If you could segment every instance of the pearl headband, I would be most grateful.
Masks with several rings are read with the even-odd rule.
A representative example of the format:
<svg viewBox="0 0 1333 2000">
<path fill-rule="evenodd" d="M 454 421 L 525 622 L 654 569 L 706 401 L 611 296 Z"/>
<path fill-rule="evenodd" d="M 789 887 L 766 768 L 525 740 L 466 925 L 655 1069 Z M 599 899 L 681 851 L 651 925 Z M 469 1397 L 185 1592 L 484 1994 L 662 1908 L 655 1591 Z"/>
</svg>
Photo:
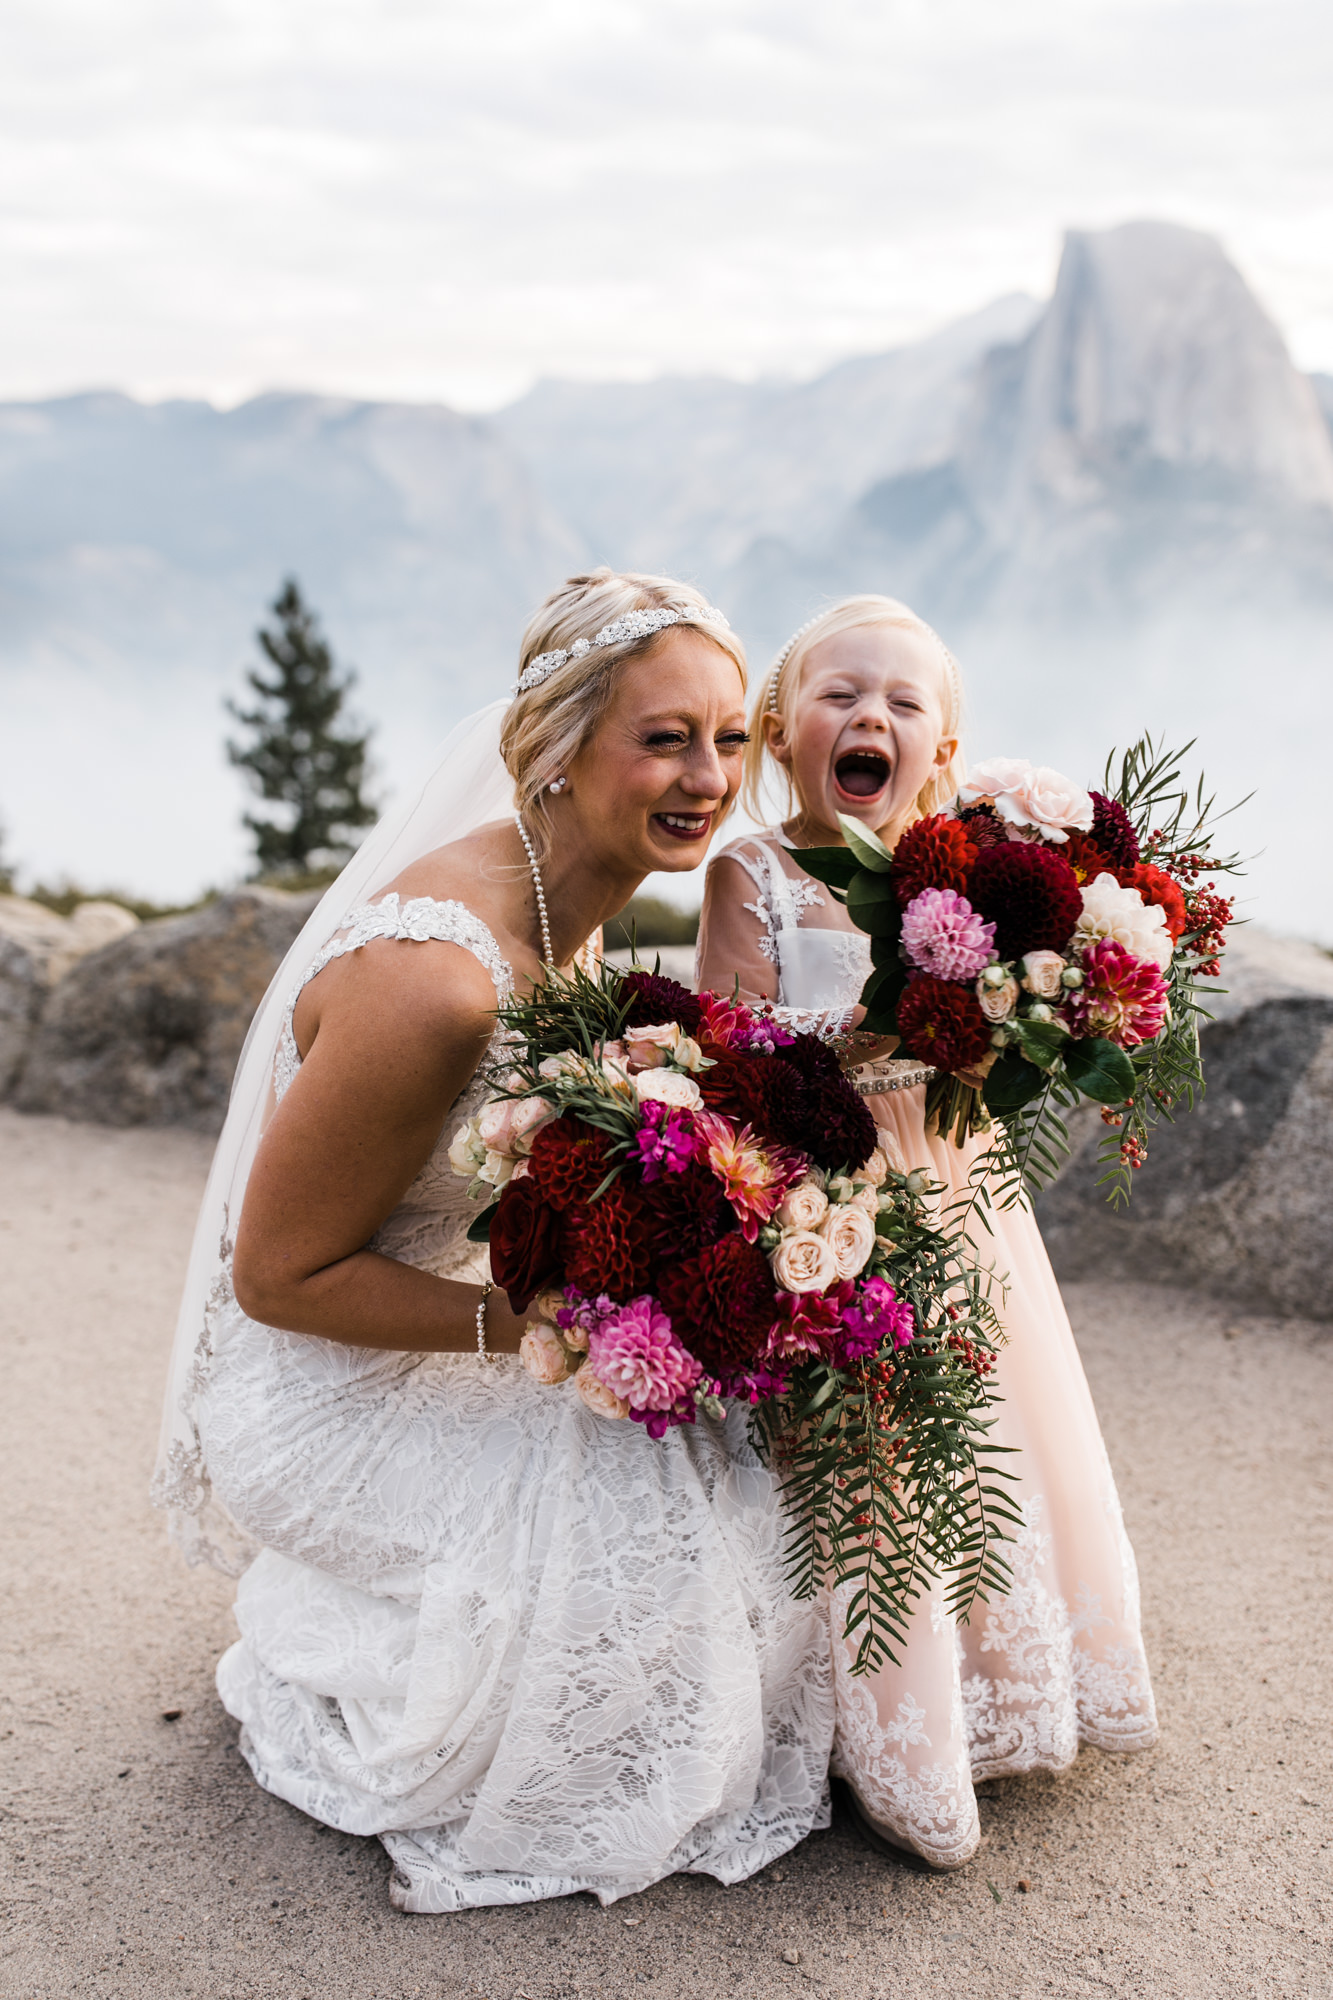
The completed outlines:
<svg viewBox="0 0 1333 2000">
<path fill-rule="evenodd" d="M 556 649 L 536 656 L 522 673 L 513 691 L 515 697 L 540 685 L 569 661 L 580 659 L 593 649 L 618 645 L 645 638 L 678 623 L 709 619 L 728 626 L 725 615 L 715 607 L 706 605 L 682 610 L 657 607 L 630 611 L 600 629 L 591 640 L 579 639 L 568 649 Z"/>
<path fill-rule="evenodd" d="M 781 673 L 797 643 L 829 614 L 820 613 L 797 629 L 783 648 L 770 671 L 765 707 L 768 713 L 777 714 Z M 955 707 L 961 709 L 961 684 L 959 668 L 954 657 L 934 629 L 921 620 L 915 618 L 912 624 L 926 633 L 935 643 L 943 656 L 950 678 Z"/>
</svg>

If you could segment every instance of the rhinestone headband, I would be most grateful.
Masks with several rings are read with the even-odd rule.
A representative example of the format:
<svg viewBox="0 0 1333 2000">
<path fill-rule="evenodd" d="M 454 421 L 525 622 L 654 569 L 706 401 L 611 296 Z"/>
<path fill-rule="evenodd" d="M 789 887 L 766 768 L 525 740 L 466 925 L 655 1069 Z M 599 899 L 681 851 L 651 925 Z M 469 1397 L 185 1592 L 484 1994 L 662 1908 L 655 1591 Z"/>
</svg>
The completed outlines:
<svg viewBox="0 0 1333 2000">
<path fill-rule="evenodd" d="M 685 610 L 658 608 L 629 611 L 600 629 L 591 640 L 579 639 L 570 648 L 549 651 L 534 657 L 517 681 L 514 696 L 531 691 L 570 661 L 580 659 L 593 649 L 623 644 L 648 637 L 675 624 L 707 618 L 727 626 L 725 615 L 715 607 L 704 606 Z"/>
<path fill-rule="evenodd" d="M 776 714 L 781 674 L 793 650 L 799 642 L 826 614 L 821 613 L 806 622 L 791 636 L 771 669 L 765 706 L 768 712 Z M 957 661 L 932 627 L 918 620 L 920 627 L 934 640 L 944 658 L 951 680 L 956 703 L 961 704 L 961 682 Z"/>
</svg>

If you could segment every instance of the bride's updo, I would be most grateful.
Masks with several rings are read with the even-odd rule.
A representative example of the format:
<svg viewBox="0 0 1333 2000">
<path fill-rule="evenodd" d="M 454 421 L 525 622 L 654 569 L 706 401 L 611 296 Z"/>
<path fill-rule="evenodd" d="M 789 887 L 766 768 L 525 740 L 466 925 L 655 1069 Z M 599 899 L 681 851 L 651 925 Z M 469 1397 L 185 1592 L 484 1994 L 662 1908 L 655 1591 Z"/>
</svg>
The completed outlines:
<svg viewBox="0 0 1333 2000">
<path fill-rule="evenodd" d="M 544 656 L 564 652 L 566 660 L 546 671 L 535 685 L 517 693 L 502 726 L 499 749 L 515 784 L 516 805 L 543 848 L 551 830 L 547 810 L 548 784 L 565 770 L 599 727 L 610 701 L 619 664 L 650 651 L 662 635 L 659 631 L 601 646 L 593 644 L 597 632 L 636 611 L 670 610 L 680 614 L 667 631 L 690 625 L 705 634 L 734 660 L 745 692 L 747 671 L 744 646 L 722 616 L 693 586 L 664 577 L 616 572 L 606 567 L 571 578 L 550 594 L 529 620 L 520 644 L 519 680 Z M 587 649 L 574 655 L 578 642 L 586 642 Z"/>
</svg>

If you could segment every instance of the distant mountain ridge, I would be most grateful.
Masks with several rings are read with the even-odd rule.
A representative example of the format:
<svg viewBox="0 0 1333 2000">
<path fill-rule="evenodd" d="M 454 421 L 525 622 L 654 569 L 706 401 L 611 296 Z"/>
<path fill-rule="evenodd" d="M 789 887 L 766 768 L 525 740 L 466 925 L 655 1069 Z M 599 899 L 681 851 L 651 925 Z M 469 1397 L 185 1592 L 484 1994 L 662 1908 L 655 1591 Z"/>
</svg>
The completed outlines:
<svg viewBox="0 0 1333 2000">
<path fill-rule="evenodd" d="M 220 758 L 222 690 L 235 684 L 263 605 L 285 572 L 297 573 L 341 656 L 356 662 L 388 775 L 399 778 L 454 716 L 510 685 L 516 637 L 530 606 L 561 576 L 599 561 L 692 576 L 729 611 L 760 663 L 822 601 L 855 588 L 903 595 L 946 630 L 975 687 L 974 739 L 1084 764 L 1092 747 L 1146 720 L 1175 728 L 1209 717 L 1224 765 L 1254 760 L 1241 714 L 1252 669 L 1281 631 L 1307 717 L 1331 723 L 1327 670 L 1333 627 L 1333 379 L 1301 376 L 1276 330 L 1215 240 L 1165 223 L 1139 222 L 1068 235 L 1052 300 L 1009 297 L 910 347 L 845 362 L 807 383 L 664 379 L 634 386 L 543 382 L 505 411 L 473 418 L 445 409 L 273 393 L 226 412 L 187 401 L 144 406 L 110 392 L 0 407 L 0 805 L 18 855 L 85 874 L 92 827 L 109 875 L 175 894 L 240 868 L 236 784 Z M 42 763 L 54 741 L 69 782 L 57 803 Z M 153 852 L 157 819 L 173 826 L 169 868 Z M 1312 926 L 1333 935 L 1333 908 Z"/>
</svg>

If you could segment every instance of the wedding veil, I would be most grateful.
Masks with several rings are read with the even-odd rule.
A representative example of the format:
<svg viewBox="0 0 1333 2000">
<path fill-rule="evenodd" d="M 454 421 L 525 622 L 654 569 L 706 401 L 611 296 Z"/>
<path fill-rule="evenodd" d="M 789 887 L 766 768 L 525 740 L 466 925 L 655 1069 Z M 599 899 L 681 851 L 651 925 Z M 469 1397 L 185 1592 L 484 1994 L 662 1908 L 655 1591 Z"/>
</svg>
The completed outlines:
<svg viewBox="0 0 1333 2000">
<path fill-rule="evenodd" d="M 513 784 L 499 753 L 500 726 L 509 701 L 495 701 L 459 723 L 444 741 L 424 785 L 380 820 L 315 908 L 277 970 L 256 1013 L 241 1054 L 195 1232 L 171 1357 L 152 1499 L 169 1514 L 170 1533 L 191 1563 L 209 1562 L 235 1575 L 253 1551 L 212 1495 L 196 1421 L 196 1406 L 210 1359 L 210 1316 L 229 1282 L 230 1250 L 248 1176 L 271 1105 L 271 1082 L 287 1003 L 321 947 L 345 925 L 351 913 L 384 890 L 412 861 L 514 810 Z"/>
</svg>

